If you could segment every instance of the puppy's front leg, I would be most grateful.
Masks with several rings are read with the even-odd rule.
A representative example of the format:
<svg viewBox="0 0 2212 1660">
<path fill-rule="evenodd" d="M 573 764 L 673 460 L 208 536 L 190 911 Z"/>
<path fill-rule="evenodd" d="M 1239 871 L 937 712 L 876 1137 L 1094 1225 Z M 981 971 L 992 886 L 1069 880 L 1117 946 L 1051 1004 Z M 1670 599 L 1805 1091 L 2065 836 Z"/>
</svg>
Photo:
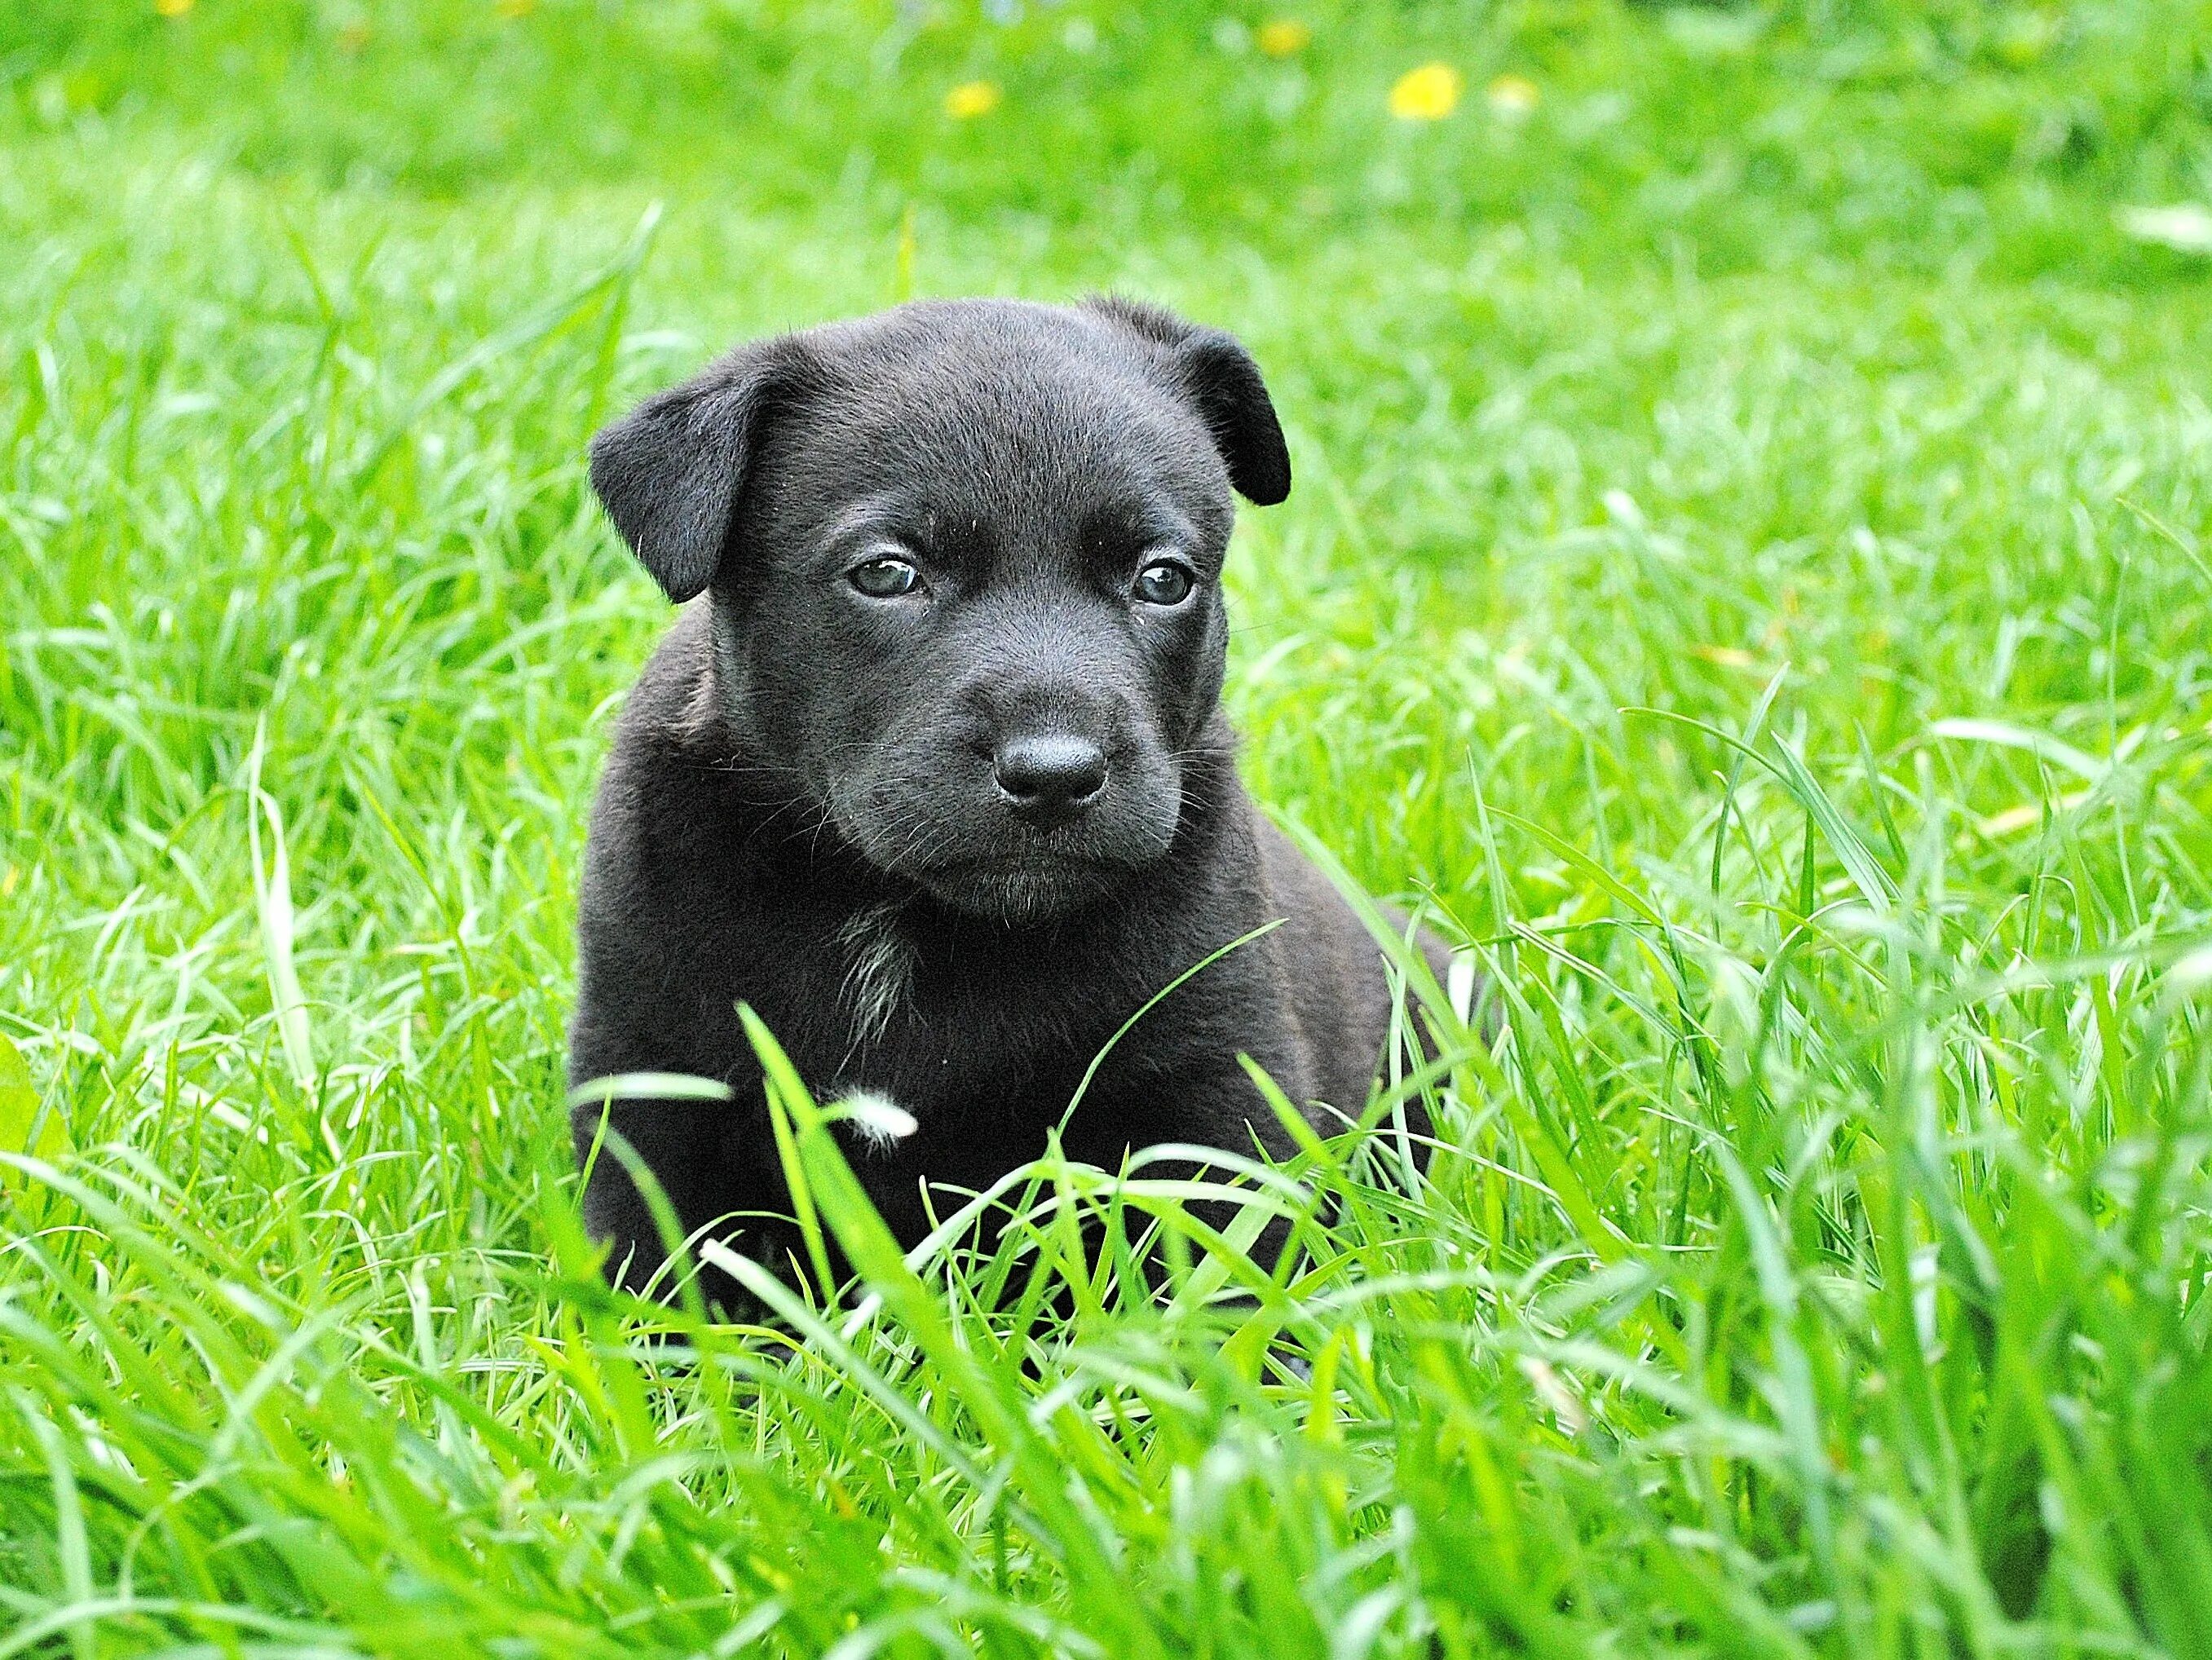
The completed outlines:
<svg viewBox="0 0 2212 1660">
<path fill-rule="evenodd" d="M 1070 1155 L 1110 1171 L 1120 1167 L 1130 1151 L 1170 1144 L 1218 1148 L 1243 1160 L 1288 1160 L 1297 1146 L 1239 1065 L 1231 1061 L 1146 1079 L 1127 1079 L 1111 1095 L 1079 1108 L 1067 1142 Z M 1203 1180 L 1226 1184 L 1235 1175 L 1227 1163 L 1209 1166 L 1198 1158 L 1178 1158 L 1149 1159 L 1138 1174 L 1157 1180 Z M 1290 1237 L 1291 1221 L 1278 1215 L 1268 1221 L 1249 1250 L 1250 1259 L 1264 1271 L 1271 1272 Z M 1196 1220 L 1226 1235 L 1245 1207 L 1239 1200 L 1198 1200 L 1187 1207 Z"/>
<path fill-rule="evenodd" d="M 643 1294 L 665 1261 L 666 1250 L 649 1207 L 619 1158 L 599 1142 L 603 1113 L 609 1130 L 620 1135 L 649 1169 L 670 1202 L 684 1237 L 725 1215 L 772 1208 L 773 1200 L 732 1154 L 740 1141 L 742 1105 L 732 1103 L 634 1099 L 580 1104 L 571 1111 L 572 1134 L 580 1165 L 588 1165 L 589 1177 L 581 1207 L 591 1237 L 611 1248 L 608 1277 L 623 1289 Z M 701 1286 L 709 1303 L 734 1310 L 748 1304 L 732 1279 L 714 1269 L 702 1269 Z M 732 1220 L 732 1230 L 750 1231 L 747 1222 Z"/>
</svg>

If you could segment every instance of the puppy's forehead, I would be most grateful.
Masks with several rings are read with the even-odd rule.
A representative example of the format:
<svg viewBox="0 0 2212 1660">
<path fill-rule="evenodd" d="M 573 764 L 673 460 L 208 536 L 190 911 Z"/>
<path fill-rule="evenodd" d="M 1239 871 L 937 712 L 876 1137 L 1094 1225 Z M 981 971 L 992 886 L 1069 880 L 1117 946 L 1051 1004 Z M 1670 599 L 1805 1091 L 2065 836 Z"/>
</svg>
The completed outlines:
<svg viewBox="0 0 2212 1660">
<path fill-rule="evenodd" d="M 1230 511 L 1226 472 L 1201 419 L 1176 392 L 1145 342 L 1121 339 L 1113 322 L 1017 302 L 964 302 L 901 310 L 810 336 L 811 384 L 806 440 L 817 459 L 831 459 L 854 495 L 918 497 L 945 510 L 1021 517 L 1089 511 L 1108 502 L 1164 498 L 1208 533 L 1225 533 Z"/>
</svg>

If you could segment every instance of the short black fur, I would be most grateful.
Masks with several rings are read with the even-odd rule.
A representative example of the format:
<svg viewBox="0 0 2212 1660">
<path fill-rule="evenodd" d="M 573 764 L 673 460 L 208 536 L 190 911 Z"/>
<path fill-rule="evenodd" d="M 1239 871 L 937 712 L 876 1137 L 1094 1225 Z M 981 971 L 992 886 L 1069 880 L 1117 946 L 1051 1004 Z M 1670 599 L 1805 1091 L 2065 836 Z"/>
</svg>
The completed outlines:
<svg viewBox="0 0 2212 1660">
<path fill-rule="evenodd" d="M 611 1121 L 651 1167 L 687 1231 L 723 1219 L 737 1248 L 785 1273 L 798 1243 L 738 1003 L 757 1008 L 820 1096 L 875 1091 L 914 1116 L 917 1133 L 890 1146 L 854 1140 L 854 1168 L 902 1241 L 927 1231 L 923 1183 L 978 1189 L 1042 1150 L 1091 1060 L 1130 1014 L 1206 955 L 1276 918 L 1285 925 L 1212 965 L 1164 1000 L 1102 1065 L 1066 1135 L 1073 1156 L 1112 1168 L 1130 1148 L 1170 1141 L 1287 1153 L 1287 1139 L 1237 1061 L 1248 1052 L 1297 1101 L 1362 1107 L 1393 1020 L 1381 952 L 1340 896 L 1249 802 L 1218 704 L 1229 629 L 1218 583 L 1237 491 L 1262 504 L 1288 494 L 1289 456 L 1259 368 L 1234 338 L 1129 301 L 1105 299 L 1065 309 L 1012 301 L 929 302 L 743 348 L 605 429 L 592 445 L 592 479 L 618 530 L 672 599 L 707 597 L 681 615 L 626 705 L 595 808 L 582 896 L 572 1081 L 639 1072 L 698 1073 L 736 1086 L 735 1103 L 617 1102 Z M 598 1160 L 584 1207 L 618 1280 L 641 1286 L 662 1260 L 656 1230 L 617 1163 Z M 580 1158 L 601 1121 L 595 1104 L 572 1121 Z"/>
</svg>

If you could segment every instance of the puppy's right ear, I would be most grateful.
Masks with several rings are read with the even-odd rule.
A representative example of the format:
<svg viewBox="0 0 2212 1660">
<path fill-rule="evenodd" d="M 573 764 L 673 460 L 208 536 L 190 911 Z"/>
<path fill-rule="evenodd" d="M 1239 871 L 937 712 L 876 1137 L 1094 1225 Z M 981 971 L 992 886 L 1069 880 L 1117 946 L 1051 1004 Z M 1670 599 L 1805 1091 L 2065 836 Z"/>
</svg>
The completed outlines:
<svg viewBox="0 0 2212 1660">
<path fill-rule="evenodd" d="M 623 538 L 672 600 L 681 604 L 705 590 L 720 566 L 730 532 L 732 513 L 757 448 L 763 412 L 781 383 L 780 357 L 772 343 L 726 356 L 679 386 L 655 395 L 596 435 L 590 446 L 591 484 Z"/>
</svg>

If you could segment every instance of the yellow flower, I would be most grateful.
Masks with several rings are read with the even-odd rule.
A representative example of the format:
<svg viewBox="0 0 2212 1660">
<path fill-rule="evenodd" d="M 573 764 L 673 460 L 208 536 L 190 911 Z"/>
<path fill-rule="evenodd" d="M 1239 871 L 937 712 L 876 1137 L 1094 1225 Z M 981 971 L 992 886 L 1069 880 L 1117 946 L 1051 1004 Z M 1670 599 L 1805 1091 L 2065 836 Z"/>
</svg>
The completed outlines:
<svg viewBox="0 0 2212 1660">
<path fill-rule="evenodd" d="M 1389 98 L 1389 112 L 1400 120 L 1434 121 L 1448 117 L 1456 106 L 1462 89 L 1462 78 L 1456 68 L 1442 62 L 1431 62 L 1407 72 L 1393 85 Z"/>
<path fill-rule="evenodd" d="M 341 50 L 348 53 L 357 53 L 365 48 L 371 37 L 371 30 L 367 23 L 356 20 L 342 26 L 337 33 L 337 41 Z"/>
<path fill-rule="evenodd" d="M 191 9 L 195 0 L 154 0 L 154 9 L 158 15 L 166 18 L 181 17 Z"/>
<path fill-rule="evenodd" d="M 1486 89 L 1486 100 L 1491 111 L 1501 119 L 1514 120 L 1523 119 L 1535 109 L 1540 100 L 1540 90 L 1533 82 L 1519 75 L 1505 74 L 1495 78 Z"/>
<path fill-rule="evenodd" d="M 969 119 L 987 115 L 997 108 L 1003 100 L 1002 89 L 996 82 L 987 80 L 976 80 L 955 86 L 947 93 L 944 101 L 945 113 L 956 119 Z"/>
<path fill-rule="evenodd" d="M 535 9 L 537 0 L 495 0 L 495 15 L 502 21 L 517 21 L 527 15 Z"/>
<path fill-rule="evenodd" d="M 1294 55 L 1310 45 L 1313 38 L 1311 27 L 1302 21 L 1286 19 L 1271 21 L 1262 26 L 1256 33 L 1256 43 L 1262 53 L 1273 58 L 1285 58 Z"/>
</svg>

